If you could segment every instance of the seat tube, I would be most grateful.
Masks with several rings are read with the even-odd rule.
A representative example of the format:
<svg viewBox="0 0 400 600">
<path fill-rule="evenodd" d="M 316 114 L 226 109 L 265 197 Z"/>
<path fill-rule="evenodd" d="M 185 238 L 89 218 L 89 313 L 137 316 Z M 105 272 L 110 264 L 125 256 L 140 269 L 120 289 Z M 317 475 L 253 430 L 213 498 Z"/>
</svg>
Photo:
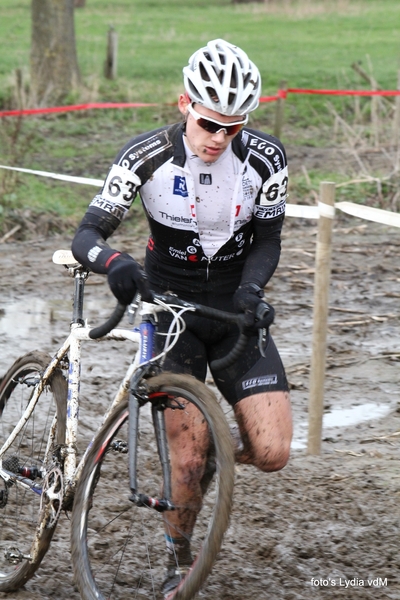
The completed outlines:
<svg viewBox="0 0 400 600">
<path fill-rule="evenodd" d="M 67 453 L 64 466 L 65 477 L 67 484 L 73 484 L 76 466 L 76 446 L 79 415 L 79 397 L 81 366 L 81 341 L 71 335 L 71 342 L 69 354 L 68 392 L 67 403 L 66 451 Z"/>
</svg>

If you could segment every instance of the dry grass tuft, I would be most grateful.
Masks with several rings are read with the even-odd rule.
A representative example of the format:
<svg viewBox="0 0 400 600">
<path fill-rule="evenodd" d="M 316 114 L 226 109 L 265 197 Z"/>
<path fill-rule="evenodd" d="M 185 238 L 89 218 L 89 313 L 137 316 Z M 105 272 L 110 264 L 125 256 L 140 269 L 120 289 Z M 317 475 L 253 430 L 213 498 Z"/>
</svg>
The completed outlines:
<svg viewBox="0 0 400 600">
<path fill-rule="evenodd" d="M 349 16 L 361 14 L 365 8 L 365 3 L 355 0 L 264 0 L 264 3 L 250 4 L 242 4 L 241 6 L 246 12 L 250 10 L 254 13 L 284 15 L 297 19 L 305 19 L 311 17 L 327 15 L 332 14 Z"/>
</svg>

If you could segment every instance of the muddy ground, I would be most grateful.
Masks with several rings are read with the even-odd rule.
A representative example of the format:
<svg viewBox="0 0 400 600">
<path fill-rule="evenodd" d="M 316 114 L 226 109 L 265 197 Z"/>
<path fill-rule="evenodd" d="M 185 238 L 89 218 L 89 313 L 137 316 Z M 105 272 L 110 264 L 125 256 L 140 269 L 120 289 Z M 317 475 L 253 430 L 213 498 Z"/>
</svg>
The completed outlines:
<svg viewBox="0 0 400 600">
<path fill-rule="evenodd" d="M 322 452 L 318 457 L 306 454 L 312 327 L 313 284 L 317 223 L 287 218 L 283 239 L 283 251 L 279 268 L 267 292 L 268 300 L 276 306 L 276 321 L 272 331 L 283 358 L 291 386 L 295 431 L 290 463 L 280 473 L 262 474 L 251 467 L 237 466 L 233 516 L 217 564 L 201 597 L 213 600 L 284 600 L 333 599 L 400 599 L 400 322 L 400 245 L 399 230 L 339 215 L 334 228 Z M 0 372 L 4 372 L 18 355 L 37 348 L 54 351 L 68 332 L 72 284 L 65 271 L 51 262 L 52 251 L 69 246 L 69 238 L 55 237 L 0 244 Z M 127 364 L 129 348 L 116 342 L 107 347 L 94 344 L 85 354 L 84 384 L 82 388 L 82 447 L 95 427 L 118 377 L 117 363 Z M 79 600 L 79 595 L 74 585 L 69 552 L 69 520 L 62 516 L 49 552 L 36 575 L 23 590 L 3 597 L 18 600 Z M 109 314 L 113 302 L 103 278 L 93 275 L 86 289 L 86 315 L 93 325 Z M 120 235 L 115 242 L 141 259 L 146 239 L 133 240 Z"/>
</svg>

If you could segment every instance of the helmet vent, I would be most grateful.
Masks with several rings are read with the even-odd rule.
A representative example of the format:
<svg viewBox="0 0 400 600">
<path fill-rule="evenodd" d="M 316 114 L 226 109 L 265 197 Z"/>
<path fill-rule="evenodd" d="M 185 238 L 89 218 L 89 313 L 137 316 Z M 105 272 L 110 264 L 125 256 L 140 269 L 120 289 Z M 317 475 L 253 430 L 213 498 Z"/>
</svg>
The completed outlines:
<svg viewBox="0 0 400 600">
<path fill-rule="evenodd" d="M 183 69 L 185 89 L 193 101 L 218 112 L 223 115 L 232 116 L 245 115 L 257 108 L 261 91 L 261 79 L 259 71 L 255 64 L 250 60 L 245 52 L 236 46 L 221 39 L 211 40 L 207 45 L 196 52 L 190 57 L 188 65 Z"/>
<path fill-rule="evenodd" d="M 200 71 L 201 77 L 203 81 L 209 81 L 211 80 L 209 75 L 207 71 L 202 63 L 200 63 Z"/>
<path fill-rule="evenodd" d="M 215 90 L 216 89 L 210 88 L 212 87 L 208 87 L 206 88 L 210 97 L 213 102 L 217 103 L 219 102 L 219 98 Z"/>
</svg>

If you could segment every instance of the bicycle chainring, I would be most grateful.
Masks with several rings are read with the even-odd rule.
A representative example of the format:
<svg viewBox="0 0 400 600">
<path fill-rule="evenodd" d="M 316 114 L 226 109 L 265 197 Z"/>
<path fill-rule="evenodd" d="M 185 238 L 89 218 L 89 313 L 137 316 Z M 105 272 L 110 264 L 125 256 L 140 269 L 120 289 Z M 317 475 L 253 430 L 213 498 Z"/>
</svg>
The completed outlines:
<svg viewBox="0 0 400 600">
<path fill-rule="evenodd" d="M 53 467 L 47 474 L 43 483 L 40 507 L 41 517 L 46 519 L 46 528 L 51 528 L 55 526 L 58 520 L 62 507 L 64 491 L 64 487 L 62 471 L 59 467 Z"/>
</svg>

